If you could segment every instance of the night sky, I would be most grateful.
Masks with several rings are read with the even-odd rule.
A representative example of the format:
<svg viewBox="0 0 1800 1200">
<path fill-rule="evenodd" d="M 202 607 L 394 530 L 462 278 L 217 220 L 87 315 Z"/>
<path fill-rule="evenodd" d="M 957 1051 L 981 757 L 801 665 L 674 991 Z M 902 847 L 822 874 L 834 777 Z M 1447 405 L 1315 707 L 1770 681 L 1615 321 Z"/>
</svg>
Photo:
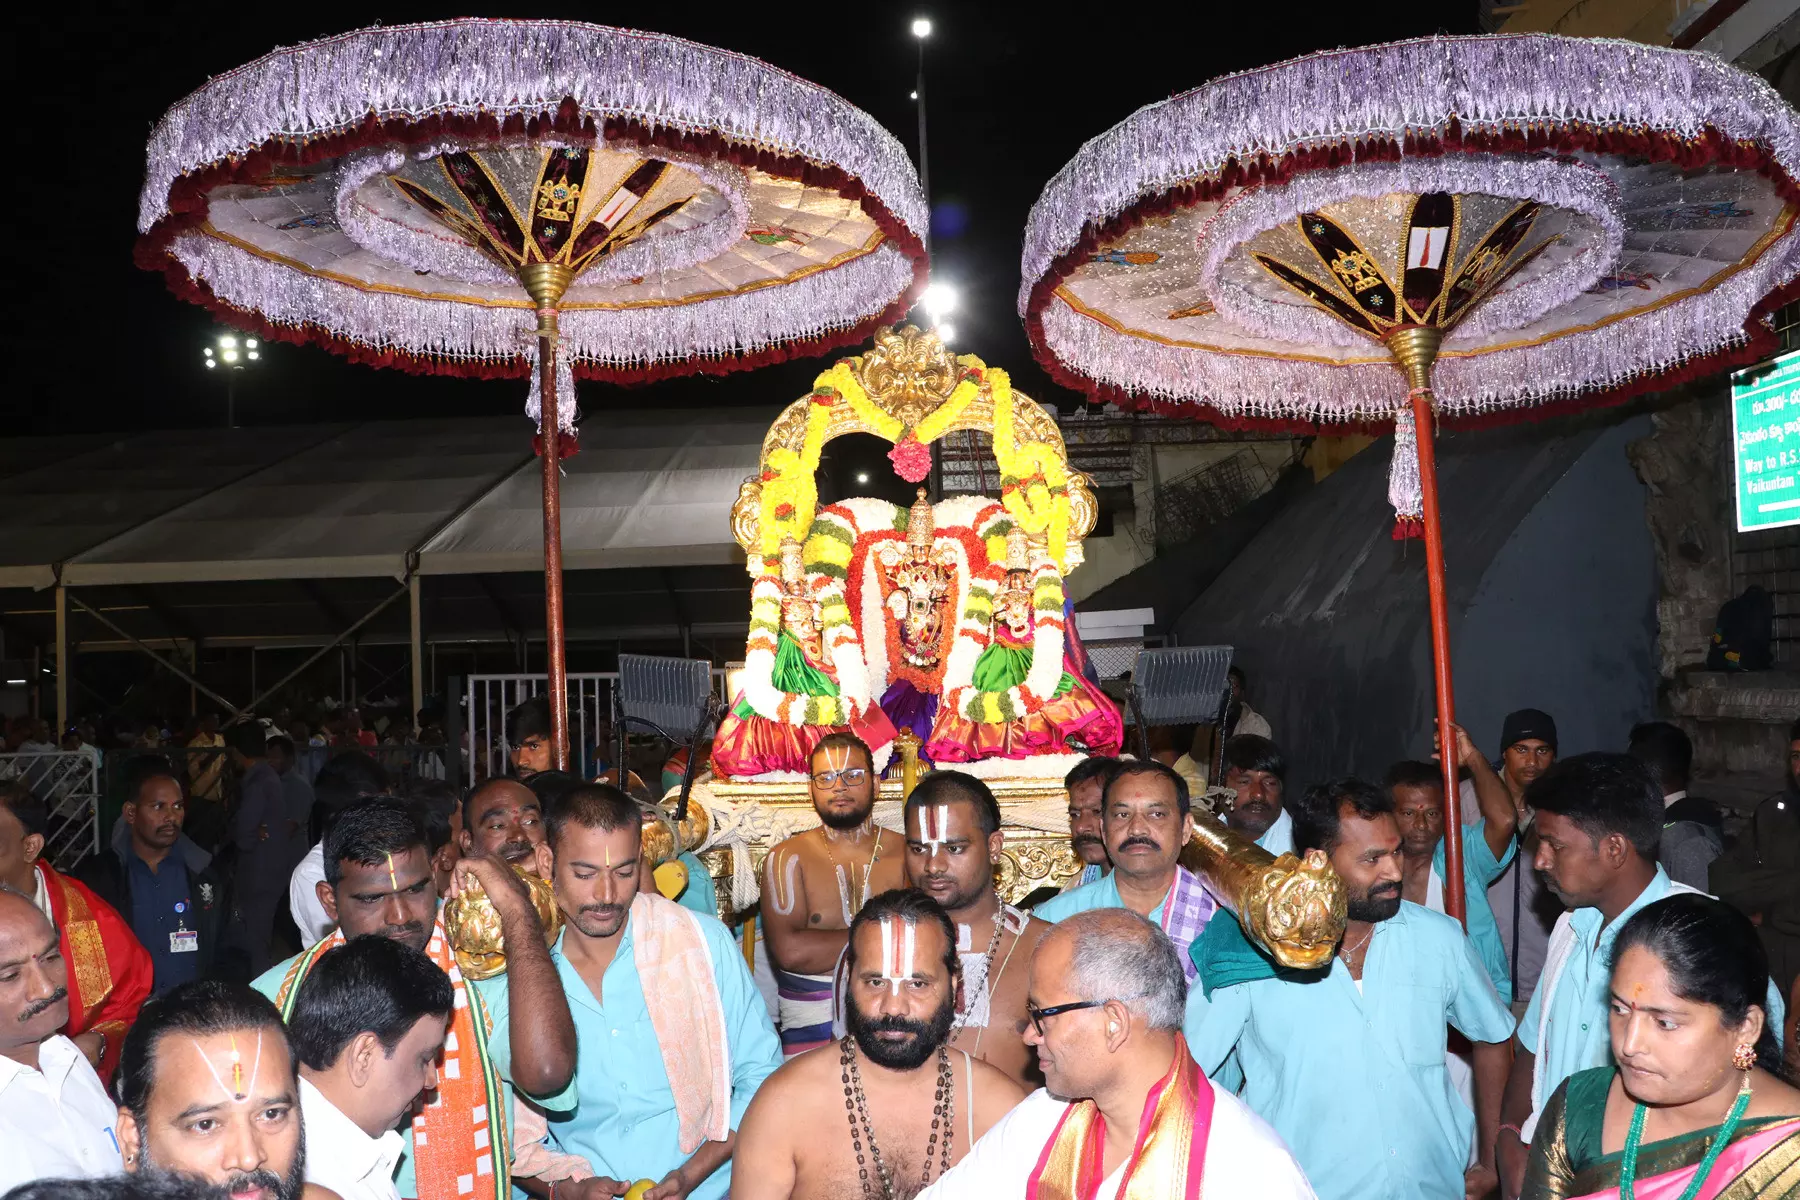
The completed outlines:
<svg viewBox="0 0 1800 1200">
<path fill-rule="evenodd" d="M 1368 5 L 1338 3 L 1014 4 L 933 1 L 814 3 L 486 6 L 415 4 L 142 5 L 37 4 L 13 27 L 11 221 L 12 288 L 6 432 L 45 433 L 223 424 L 224 386 L 201 369 L 201 346 L 216 327 L 206 312 L 178 301 L 130 260 L 145 141 L 152 124 L 171 104 L 207 79 L 273 49 L 360 27 L 469 15 L 562 18 L 631 24 L 747 53 L 836 90 L 916 149 L 913 16 L 929 15 L 936 27 L 926 52 L 936 279 L 956 284 L 962 296 L 955 347 L 1007 368 L 1027 392 L 1064 406 L 1076 402 L 1033 367 L 1015 308 L 1021 234 L 1031 205 L 1045 182 L 1084 142 L 1141 106 L 1215 77 L 1315 50 L 1442 32 L 1476 33 L 1474 0 Z M 322 350 L 277 344 L 237 390 L 240 424 L 263 425 L 349 418 L 495 414 L 521 411 L 525 383 L 416 377 L 349 364 Z M 826 360 L 812 359 L 722 379 L 682 380 L 629 390 L 582 382 L 581 403 L 591 423 L 613 405 L 781 404 L 802 393 Z"/>
</svg>

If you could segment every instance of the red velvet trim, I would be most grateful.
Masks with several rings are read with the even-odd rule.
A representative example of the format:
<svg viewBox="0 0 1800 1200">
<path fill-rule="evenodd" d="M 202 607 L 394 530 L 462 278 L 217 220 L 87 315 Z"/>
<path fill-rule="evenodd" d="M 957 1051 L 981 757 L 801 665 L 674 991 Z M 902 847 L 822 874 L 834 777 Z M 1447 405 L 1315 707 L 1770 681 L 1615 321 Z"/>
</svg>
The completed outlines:
<svg viewBox="0 0 1800 1200">
<path fill-rule="evenodd" d="M 1064 364 L 1046 346 L 1042 313 L 1053 302 L 1055 290 L 1093 253 L 1152 218 L 1219 199 L 1232 187 L 1281 183 L 1307 171 L 1332 169 L 1353 162 L 1388 162 L 1452 152 L 1556 154 L 1583 151 L 1671 163 L 1687 172 L 1713 166 L 1756 171 L 1768 178 L 1786 203 L 1800 205 L 1800 184 L 1759 144 L 1729 141 L 1713 128 L 1690 140 L 1674 134 L 1565 125 L 1559 127 L 1467 132 L 1453 121 L 1442 136 L 1337 143 L 1290 152 L 1279 159 L 1229 160 L 1214 177 L 1177 186 L 1138 202 L 1101 224 L 1090 223 L 1074 247 L 1055 258 L 1028 294 L 1024 323 L 1034 358 L 1056 383 L 1086 394 L 1092 403 L 1112 403 L 1122 409 L 1204 421 L 1224 429 L 1303 434 L 1390 431 L 1391 421 L 1325 421 L 1296 417 L 1259 417 L 1226 413 L 1207 403 L 1140 394 L 1092 378 Z M 1753 309 L 1744 326 L 1749 342 L 1641 375 L 1614 388 L 1481 414 L 1443 417 L 1440 423 L 1453 430 L 1489 427 L 1609 405 L 1766 357 L 1777 343 L 1760 318 L 1800 296 L 1800 279 L 1772 293 Z"/>
<path fill-rule="evenodd" d="M 250 183 L 272 172 L 312 164 L 374 145 L 419 145 L 444 140 L 479 143 L 511 138 L 552 136 L 596 138 L 600 131 L 572 98 L 565 98 L 556 112 L 527 120 L 515 115 L 501 122 L 493 114 L 443 114 L 417 119 L 377 120 L 373 113 L 352 129 L 302 142 L 274 138 L 244 155 L 182 175 L 170 188 L 167 215 L 137 240 L 133 258 L 144 269 L 161 272 L 176 296 L 205 307 L 247 333 L 300 345 L 318 345 L 359 363 L 422 374 L 486 378 L 529 376 L 530 361 L 523 357 L 482 360 L 450 359 L 374 347 L 340 337 L 320 325 L 278 326 L 258 314 L 225 303 L 167 252 L 175 237 L 207 220 L 209 192 L 228 183 Z M 929 259 L 922 239 L 856 178 L 841 168 L 734 142 L 718 134 L 651 126 L 618 116 L 604 121 L 606 141 L 715 157 L 774 176 L 832 190 L 859 203 L 881 230 L 914 264 L 913 284 L 883 312 L 843 329 L 741 355 L 709 356 L 637 366 L 574 362 L 577 377 L 628 386 L 695 374 L 720 375 L 823 354 L 864 340 L 879 326 L 897 323 L 910 311 L 925 286 Z"/>
</svg>

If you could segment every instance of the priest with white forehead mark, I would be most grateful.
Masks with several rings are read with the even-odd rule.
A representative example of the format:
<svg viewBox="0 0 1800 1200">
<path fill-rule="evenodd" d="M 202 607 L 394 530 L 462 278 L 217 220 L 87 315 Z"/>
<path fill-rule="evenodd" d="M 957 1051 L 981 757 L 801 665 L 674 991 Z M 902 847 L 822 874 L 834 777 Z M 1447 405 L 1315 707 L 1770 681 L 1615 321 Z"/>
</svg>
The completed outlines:
<svg viewBox="0 0 1800 1200">
<path fill-rule="evenodd" d="M 948 1041 L 958 1020 L 957 1000 L 961 970 L 952 923 L 942 907 L 922 890 L 908 888 L 883 892 L 863 907 L 851 924 L 844 968 L 847 1033 L 821 1049 L 793 1057 L 763 1084 L 740 1126 L 733 1200 L 898 1200 L 909 1197 L 958 1162 L 977 1138 L 1025 1095 L 1010 1077 Z M 955 820 L 947 825 L 940 853 L 948 853 L 958 840 Z"/>
<path fill-rule="evenodd" d="M 902 884 L 902 838 L 873 824 L 872 815 L 878 782 L 868 748 L 852 733 L 830 733 L 819 741 L 809 759 L 809 790 L 822 824 L 772 847 L 763 865 L 762 931 L 777 981 L 782 1049 L 791 1056 L 825 1043 L 832 1037 L 832 971 L 845 947 L 848 927 L 870 897 Z"/>
<path fill-rule="evenodd" d="M 942 770 L 929 774 L 909 795 L 905 808 L 907 883 L 933 897 L 947 912 L 954 927 L 963 982 L 948 1043 L 1009 1075 L 1024 1088 L 1042 1082 L 1024 1039 L 1027 968 L 1033 948 L 1052 927 L 1002 900 L 995 887 L 1004 845 L 999 806 L 985 782 L 961 772 Z M 841 961 L 835 984 L 834 1030 L 841 1036 L 846 1030 L 845 1007 L 849 979 Z"/>
</svg>

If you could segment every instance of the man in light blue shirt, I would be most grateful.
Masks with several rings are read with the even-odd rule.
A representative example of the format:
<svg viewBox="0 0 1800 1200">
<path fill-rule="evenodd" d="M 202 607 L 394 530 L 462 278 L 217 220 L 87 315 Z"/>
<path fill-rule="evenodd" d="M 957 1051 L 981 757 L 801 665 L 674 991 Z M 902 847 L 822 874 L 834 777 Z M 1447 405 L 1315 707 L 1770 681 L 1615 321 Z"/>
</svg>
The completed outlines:
<svg viewBox="0 0 1800 1200">
<path fill-rule="evenodd" d="M 1223 784 L 1237 792 L 1232 807 L 1225 817 L 1228 826 L 1277 857 L 1293 851 L 1292 818 L 1283 805 L 1286 768 L 1285 759 L 1277 746 L 1267 737 L 1247 733 L 1233 736 L 1226 741 L 1223 752 L 1224 767 Z"/>
<path fill-rule="evenodd" d="M 1467 1185 L 1483 1196 L 1496 1182 L 1490 1155 L 1513 1020 L 1457 922 L 1401 899 L 1403 846 L 1390 797 L 1372 784 L 1348 778 L 1309 791 L 1295 811 L 1296 848 L 1322 848 L 1347 886 L 1349 918 L 1343 942 L 1329 967 L 1309 973 L 1279 971 L 1221 916 L 1196 945 L 1202 978 L 1219 986 L 1190 988 L 1185 1033 L 1196 1062 L 1210 1075 L 1236 1050 L 1246 1081 L 1240 1096 L 1290 1144 L 1321 1200 L 1436 1200 L 1462 1196 Z M 1474 1043 L 1476 1112 L 1472 1113 L 1453 1088 L 1445 1064 L 1447 1023 Z M 1469 1166 L 1479 1127 L 1483 1150 Z"/>
<path fill-rule="evenodd" d="M 1178 864 L 1179 853 L 1194 831 L 1186 781 L 1171 768 L 1152 760 L 1119 762 L 1103 786 L 1102 833 L 1114 870 L 1103 878 L 1055 896 L 1036 907 L 1034 915 L 1053 924 L 1077 912 L 1109 907 L 1127 907 L 1156 923 L 1176 943 L 1191 985 L 1195 972 L 1186 952 L 1218 907 L 1194 874 Z"/>
<path fill-rule="evenodd" d="M 1445 912 L 1444 883 L 1447 868 L 1444 847 L 1443 784 L 1438 764 L 1405 760 L 1390 767 L 1383 783 L 1394 804 L 1402 835 L 1405 860 L 1404 898 L 1440 913 Z M 1506 803 L 1503 824 L 1489 823 L 1485 811 L 1474 820 L 1461 826 L 1461 837 L 1467 933 L 1501 999 L 1511 1005 L 1511 973 L 1497 922 L 1487 899 L 1487 887 L 1502 873 L 1517 851 L 1511 805 Z"/>
<path fill-rule="evenodd" d="M 554 807 L 547 825 L 555 861 L 553 885 L 567 923 L 552 955 L 576 1025 L 581 1052 L 570 1087 L 557 1101 L 574 1100 L 573 1112 L 550 1112 L 550 1138 L 559 1151 L 586 1159 L 598 1176 L 628 1184 L 645 1178 L 656 1182 L 648 1200 L 722 1200 L 731 1185 L 730 1159 L 740 1121 L 759 1085 L 783 1063 L 780 1042 L 733 936 L 719 921 L 638 889 L 642 821 L 637 802 L 610 785 L 590 784 L 572 790 Z"/>
<path fill-rule="evenodd" d="M 1619 927 L 1637 911 L 1669 895 L 1696 890 L 1670 881 L 1657 862 L 1663 815 L 1662 792 L 1650 770 L 1637 759 L 1621 754 L 1589 753 L 1560 761 L 1527 788 L 1526 801 L 1534 810 L 1538 841 L 1535 866 L 1568 909 L 1554 927 L 1542 976 L 1518 1030 L 1518 1044 L 1507 1089 L 1500 1135 L 1501 1171 L 1512 1195 L 1522 1183 L 1527 1150 L 1543 1105 L 1562 1082 L 1577 1072 L 1613 1063 L 1609 1017 L 1612 944 Z M 1785 1005 L 1771 981 L 1766 1002 L 1772 1028 L 1782 1030 Z"/>
</svg>

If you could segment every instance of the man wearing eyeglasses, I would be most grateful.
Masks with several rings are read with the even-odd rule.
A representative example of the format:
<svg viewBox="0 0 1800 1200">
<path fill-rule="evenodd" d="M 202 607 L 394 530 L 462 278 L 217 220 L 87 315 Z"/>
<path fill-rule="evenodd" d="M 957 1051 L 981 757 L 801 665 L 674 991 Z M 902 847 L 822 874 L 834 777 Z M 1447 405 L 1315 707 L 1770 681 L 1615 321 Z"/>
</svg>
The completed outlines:
<svg viewBox="0 0 1800 1200">
<path fill-rule="evenodd" d="M 870 897 L 903 885 L 904 837 L 875 827 L 872 817 L 877 782 L 869 747 L 852 733 L 838 732 L 822 737 L 809 758 L 809 791 L 822 825 L 777 844 L 765 859 L 761 906 L 762 931 L 778 986 L 780 1029 L 785 1054 L 793 1056 L 832 1040 L 832 972 L 844 949 L 852 921 Z"/>
<path fill-rule="evenodd" d="M 1282 1139 L 1241 1101 L 1200 1072 L 1181 1035 L 1186 984 L 1180 957 L 1170 939 L 1145 917 L 1123 908 L 1101 908 L 1071 915 L 1042 939 L 1032 957 L 1025 1041 L 1033 1047 L 1048 1086 L 1030 1095 L 977 1142 L 972 1152 L 916 1200 L 1046 1200 L 1072 1196 L 1093 1198 L 1206 1196 L 1207 1200 L 1312 1200 L 1314 1193 Z"/>
</svg>

